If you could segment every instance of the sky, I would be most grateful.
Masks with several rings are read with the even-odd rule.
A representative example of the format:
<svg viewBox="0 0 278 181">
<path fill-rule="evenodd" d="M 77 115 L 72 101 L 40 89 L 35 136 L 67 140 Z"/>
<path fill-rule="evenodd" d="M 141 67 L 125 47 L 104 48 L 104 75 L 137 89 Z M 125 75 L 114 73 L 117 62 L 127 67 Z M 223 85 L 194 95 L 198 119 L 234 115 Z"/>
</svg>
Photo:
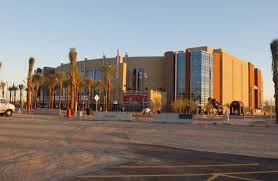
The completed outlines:
<svg viewBox="0 0 278 181">
<path fill-rule="evenodd" d="M 27 78 L 28 64 L 28 58 L 32 56 L 36 59 L 35 67 L 51 66 L 55 67 L 59 65 L 62 59 L 65 63 L 69 62 L 68 57 L 69 48 L 73 47 L 77 48 L 79 61 L 86 57 L 90 58 L 101 58 L 104 52 L 107 57 L 115 56 L 118 48 L 123 52 L 127 51 L 129 56 L 144 56 L 149 55 L 162 56 L 164 52 L 170 50 L 177 51 L 192 47 L 207 45 L 213 48 L 222 48 L 227 52 L 238 57 L 249 61 L 262 70 L 264 82 L 264 98 L 268 99 L 273 96 L 273 85 L 272 80 L 270 43 L 274 38 L 278 38 L 278 0 L 235 0 L 231 1 L 225 0 L 197 0 L 193 1 L 185 0 L 43 0 L 0 0 L 0 60 L 3 64 L 0 74 L 0 80 L 18 84 Z"/>
</svg>

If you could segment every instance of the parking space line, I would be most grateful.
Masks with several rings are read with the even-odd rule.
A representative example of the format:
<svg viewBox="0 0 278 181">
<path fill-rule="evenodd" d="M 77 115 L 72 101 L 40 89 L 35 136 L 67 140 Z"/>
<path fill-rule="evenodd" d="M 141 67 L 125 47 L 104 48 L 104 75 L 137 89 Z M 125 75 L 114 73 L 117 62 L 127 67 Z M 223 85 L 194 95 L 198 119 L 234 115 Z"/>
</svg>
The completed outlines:
<svg viewBox="0 0 278 181">
<path fill-rule="evenodd" d="M 261 181 L 259 180 L 251 179 L 243 177 L 235 176 L 228 175 L 224 174 L 220 175 L 222 176 L 232 178 L 238 179 L 241 180 L 254 181 Z"/>
<path fill-rule="evenodd" d="M 218 177 L 222 175 L 216 174 L 213 175 L 206 180 L 207 181 L 212 181 L 216 179 Z"/>
<path fill-rule="evenodd" d="M 206 165 L 155 165 L 151 166 L 145 165 L 129 165 L 131 166 L 126 165 L 122 166 L 114 167 L 111 168 L 127 168 L 131 169 L 144 168 L 193 168 L 210 167 L 229 167 L 246 166 L 257 166 L 260 164 L 256 163 L 248 163 L 244 164 L 222 164 Z"/>
<path fill-rule="evenodd" d="M 197 174 L 191 173 L 173 174 L 153 174 L 131 175 L 84 175 L 78 176 L 76 177 L 83 178 L 117 178 L 140 177 L 175 177 L 192 176 L 190 177 L 196 176 L 200 176 L 217 175 L 235 175 L 252 174 L 263 174 L 278 173 L 278 170 L 275 170 L 271 171 L 253 171 L 247 172 L 249 171 L 243 172 L 232 172 L 214 173 L 195 173 Z"/>
</svg>

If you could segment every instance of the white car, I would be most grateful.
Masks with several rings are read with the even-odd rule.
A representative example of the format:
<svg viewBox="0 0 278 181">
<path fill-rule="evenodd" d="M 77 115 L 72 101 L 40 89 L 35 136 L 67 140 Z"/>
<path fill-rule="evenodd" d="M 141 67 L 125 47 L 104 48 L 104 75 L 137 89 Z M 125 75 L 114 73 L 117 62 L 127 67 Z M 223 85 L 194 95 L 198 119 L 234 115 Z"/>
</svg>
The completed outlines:
<svg viewBox="0 0 278 181">
<path fill-rule="evenodd" d="M 15 111 L 15 105 L 8 103 L 4 98 L 0 98 L 0 114 L 4 113 L 6 116 L 11 116 Z"/>
</svg>

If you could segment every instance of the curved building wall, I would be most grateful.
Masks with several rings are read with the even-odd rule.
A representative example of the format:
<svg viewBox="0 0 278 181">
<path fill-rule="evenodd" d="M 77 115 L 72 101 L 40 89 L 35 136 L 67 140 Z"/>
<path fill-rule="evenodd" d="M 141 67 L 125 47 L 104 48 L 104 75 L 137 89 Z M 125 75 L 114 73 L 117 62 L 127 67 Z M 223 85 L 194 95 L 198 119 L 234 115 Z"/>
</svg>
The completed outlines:
<svg viewBox="0 0 278 181">
<path fill-rule="evenodd" d="M 145 92 L 146 88 L 149 90 L 162 90 L 167 92 L 167 105 L 170 109 L 170 104 L 175 98 L 176 92 L 181 95 L 185 94 L 185 97 L 189 99 L 197 92 L 193 90 L 194 86 L 203 86 L 208 84 L 212 86 L 208 89 L 204 89 L 203 94 L 204 92 L 203 100 L 206 100 L 208 96 L 212 96 L 218 100 L 222 105 L 229 104 L 233 101 L 242 101 L 245 107 L 254 108 L 260 108 L 263 98 L 263 92 L 262 75 L 258 68 L 254 74 L 254 66 L 249 63 L 225 52 L 221 49 L 214 49 L 206 47 L 187 48 L 183 53 L 186 57 L 182 57 L 183 64 L 176 64 L 177 52 L 167 52 L 162 56 L 128 57 L 124 57 L 118 56 L 114 58 L 107 58 L 93 59 L 84 61 L 78 61 L 77 64 L 82 76 L 86 73 L 86 75 L 96 79 L 100 79 L 101 70 L 104 63 L 111 64 L 117 66 L 118 73 L 113 82 L 115 83 L 117 92 L 113 93 L 113 99 L 121 102 L 125 91 Z M 210 65 L 211 69 L 211 74 L 207 73 L 205 77 L 212 77 L 209 80 L 199 81 L 194 80 L 192 75 L 194 71 L 192 67 L 195 67 L 190 60 L 193 52 L 205 52 L 211 55 L 210 61 L 214 64 Z M 65 72 L 69 72 L 70 65 L 65 63 L 62 67 L 60 66 L 55 69 L 59 70 L 63 69 Z M 198 74 L 205 71 L 200 69 L 197 73 Z M 201 57 L 200 62 L 206 62 Z M 206 101 L 202 102 L 206 105 Z"/>
</svg>

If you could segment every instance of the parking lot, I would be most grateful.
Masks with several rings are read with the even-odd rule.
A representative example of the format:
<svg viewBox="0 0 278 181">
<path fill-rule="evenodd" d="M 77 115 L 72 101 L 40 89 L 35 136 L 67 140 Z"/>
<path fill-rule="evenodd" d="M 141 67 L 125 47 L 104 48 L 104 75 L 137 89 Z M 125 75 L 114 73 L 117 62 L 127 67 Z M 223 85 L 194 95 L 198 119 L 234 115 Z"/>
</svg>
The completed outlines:
<svg viewBox="0 0 278 181">
<path fill-rule="evenodd" d="M 137 180 L 166 181 L 202 180 L 214 181 L 221 180 L 247 180 L 251 181 L 264 180 L 277 180 L 278 176 L 278 160 L 274 159 L 258 158 L 254 157 L 238 156 L 227 154 L 223 154 L 204 152 L 158 146 L 142 145 L 130 145 L 129 149 L 135 153 L 144 155 L 145 159 L 121 165 L 118 165 L 95 172 L 77 176 L 74 180 L 82 181 L 91 180 L 106 181 L 110 180 L 117 181 L 132 181 Z"/>
<path fill-rule="evenodd" d="M 240 125 L 210 124 L 206 126 L 202 124 L 191 125 L 191 123 L 179 124 L 153 123 L 151 117 L 143 117 L 139 115 L 132 121 L 78 121 L 53 115 L 38 115 L 16 114 L 11 117 L 0 116 L 0 179 L 6 181 L 15 180 L 99 180 L 116 180 L 159 180 L 248 180 L 277 180 L 278 162 L 278 145 L 276 141 L 278 134 L 276 126 L 266 127 L 259 124 L 254 126 Z"/>
</svg>

